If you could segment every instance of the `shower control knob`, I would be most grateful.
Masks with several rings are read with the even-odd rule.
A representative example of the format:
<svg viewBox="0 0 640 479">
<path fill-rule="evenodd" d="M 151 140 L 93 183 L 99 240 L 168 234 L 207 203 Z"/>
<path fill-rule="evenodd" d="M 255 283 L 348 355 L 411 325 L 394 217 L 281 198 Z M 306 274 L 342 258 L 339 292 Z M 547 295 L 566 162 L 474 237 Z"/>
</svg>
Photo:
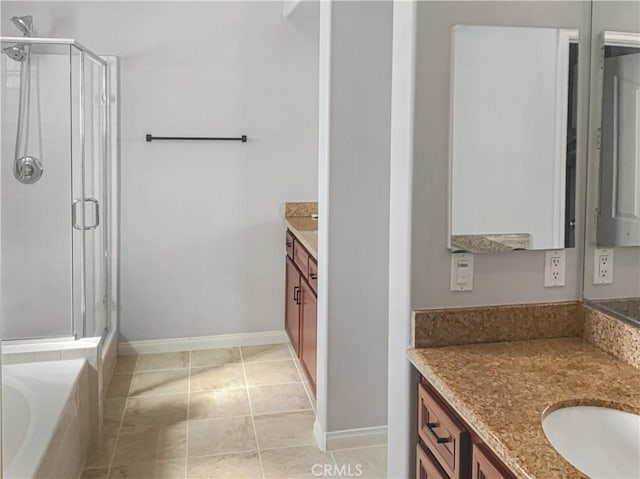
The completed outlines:
<svg viewBox="0 0 640 479">
<path fill-rule="evenodd" d="M 20 182 L 24 184 L 32 184 L 38 181 L 42 177 L 43 171 L 42 163 L 39 159 L 29 156 L 25 156 L 16 159 L 14 163 L 14 177 Z"/>
</svg>

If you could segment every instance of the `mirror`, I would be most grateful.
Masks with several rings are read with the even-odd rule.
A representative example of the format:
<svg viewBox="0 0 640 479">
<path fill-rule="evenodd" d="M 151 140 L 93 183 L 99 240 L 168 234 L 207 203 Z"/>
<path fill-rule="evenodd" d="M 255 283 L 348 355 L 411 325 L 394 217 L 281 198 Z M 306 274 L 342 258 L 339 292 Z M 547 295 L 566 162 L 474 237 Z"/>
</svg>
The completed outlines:
<svg viewBox="0 0 640 479">
<path fill-rule="evenodd" d="M 567 248 L 575 246 L 575 214 L 577 117 L 578 31 L 569 29 L 456 25 L 453 30 L 450 160 L 450 226 L 449 249 L 476 253 Z"/>
<path fill-rule="evenodd" d="M 600 143 L 599 195 L 597 226 L 597 244 L 603 247 L 630 246 L 640 246 L 640 147 L 640 44 L 640 35 L 627 33 L 604 32 L 602 40 L 602 91 Z"/>
<path fill-rule="evenodd" d="M 591 113 L 590 122 L 590 149 L 587 196 L 588 223 L 584 262 L 584 299 L 593 305 L 640 328 L 640 26 L 640 8 L 636 2 L 615 8 L 605 3 L 597 3 L 594 7 Z M 634 33 L 603 31 L 602 26 L 628 28 Z M 604 275 L 602 264 L 609 268 L 610 276 Z"/>
</svg>

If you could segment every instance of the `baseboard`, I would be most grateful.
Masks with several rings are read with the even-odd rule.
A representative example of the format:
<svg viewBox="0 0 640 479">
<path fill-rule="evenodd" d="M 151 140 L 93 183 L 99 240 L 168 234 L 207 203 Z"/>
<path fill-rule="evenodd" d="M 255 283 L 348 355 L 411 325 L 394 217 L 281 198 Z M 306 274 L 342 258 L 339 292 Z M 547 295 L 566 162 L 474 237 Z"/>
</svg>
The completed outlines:
<svg viewBox="0 0 640 479">
<path fill-rule="evenodd" d="M 326 433 L 325 440 L 326 450 L 330 451 L 340 449 L 346 449 L 387 444 L 387 426 L 380 426 L 378 427 L 372 427 L 331 432 Z"/>
<path fill-rule="evenodd" d="M 318 448 L 322 451 L 326 451 L 326 434 L 318 421 L 316 415 L 316 419 L 314 422 L 313 428 L 313 432 Z"/>
<path fill-rule="evenodd" d="M 155 340 L 124 342 L 118 343 L 118 352 L 119 356 L 142 354 L 173 352 L 230 347 L 270 344 L 288 343 L 288 337 L 283 329 L 282 331 L 270 331 L 250 333 L 232 334 L 209 336 Z"/>
</svg>

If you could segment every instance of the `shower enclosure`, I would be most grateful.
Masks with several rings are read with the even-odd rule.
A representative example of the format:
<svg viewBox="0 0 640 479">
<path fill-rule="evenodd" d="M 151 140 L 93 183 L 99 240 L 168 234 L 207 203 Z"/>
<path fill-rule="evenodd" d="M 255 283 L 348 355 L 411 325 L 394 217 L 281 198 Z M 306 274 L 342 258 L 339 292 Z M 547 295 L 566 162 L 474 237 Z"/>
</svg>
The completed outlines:
<svg viewBox="0 0 640 479">
<path fill-rule="evenodd" d="M 110 144 L 108 63 L 75 40 L 29 37 L 29 16 L 11 19 L 25 36 L 1 36 L 1 85 L 0 244 L 0 277 L 2 338 L 6 340 L 69 339 L 104 336 L 108 328 L 109 290 L 109 196 L 107 172 Z"/>
</svg>

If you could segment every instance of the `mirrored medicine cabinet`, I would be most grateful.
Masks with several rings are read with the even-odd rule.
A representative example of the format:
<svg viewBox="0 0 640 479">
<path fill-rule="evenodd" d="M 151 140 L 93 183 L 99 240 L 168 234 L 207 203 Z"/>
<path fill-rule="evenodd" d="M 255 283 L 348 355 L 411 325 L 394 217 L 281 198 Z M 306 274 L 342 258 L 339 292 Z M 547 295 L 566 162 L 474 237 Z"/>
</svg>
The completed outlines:
<svg viewBox="0 0 640 479">
<path fill-rule="evenodd" d="M 517 250 L 541 250 L 575 247 L 576 183 L 576 164 L 578 147 L 579 83 L 579 31 L 574 29 L 498 26 L 456 25 L 453 30 L 450 136 L 450 225 L 449 246 L 450 250 L 477 253 L 492 253 Z"/>
</svg>

